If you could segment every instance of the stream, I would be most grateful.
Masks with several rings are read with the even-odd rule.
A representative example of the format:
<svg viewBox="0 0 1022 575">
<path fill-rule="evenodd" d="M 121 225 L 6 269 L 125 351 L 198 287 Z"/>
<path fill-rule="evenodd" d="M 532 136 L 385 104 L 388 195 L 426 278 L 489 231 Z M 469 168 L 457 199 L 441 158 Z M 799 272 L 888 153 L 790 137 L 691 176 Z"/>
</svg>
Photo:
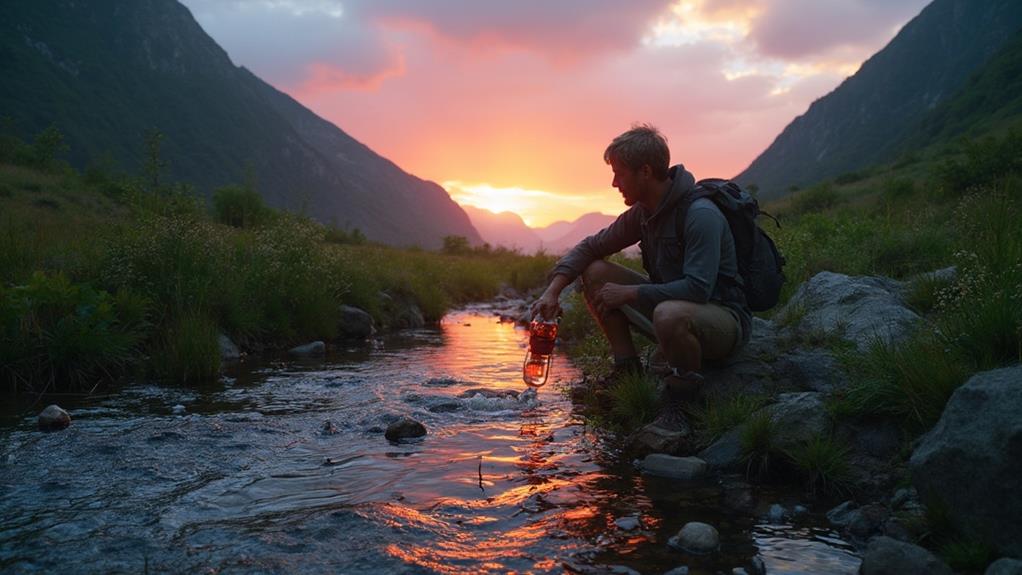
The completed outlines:
<svg viewBox="0 0 1022 575">
<path fill-rule="evenodd" d="M 370 346 L 334 349 L 322 360 L 246 362 L 211 385 L 194 389 L 141 382 L 87 398 L 59 400 L 74 418 L 68 430 L 45 434 L 35 430 L 35 416 L 43 406 L 0 406 L 0 573 L 562 573 L 566 568 L 593 573 L 662 573 L 683 565 L 693 574 L 731 573 L 759 554 L 769 573 L 855 574 L 860 559 L 821 516 L 830 507 L 807 504 L 798 488 L 753 487 L 754 505 L 750 512 L 728 512 L 722 502 L 724 490 L 716 478 L 693 484 L 643 476 L 618 451 L 614 438 L 585 425 L 564 390 L 582 376 L 557 350 L 549 383 L 533 394 L 520 380 L 527 332 L 497 318 L 492 304 L 480 304 L 449 313 L 438 327 L 386 335 Z M 720 552 L 693 557 L 669 547 L 666 541 L 689 521 L 705 521 L 721 531 Z M 393 444 L 382 436 L 387 424 L 403 414 L 420 421 L 430 430 L 426 438 Z M 771 518 L 769 508 L 776 504 L 790 510 L 801 504 L 810 509 Z"/>
</svg>

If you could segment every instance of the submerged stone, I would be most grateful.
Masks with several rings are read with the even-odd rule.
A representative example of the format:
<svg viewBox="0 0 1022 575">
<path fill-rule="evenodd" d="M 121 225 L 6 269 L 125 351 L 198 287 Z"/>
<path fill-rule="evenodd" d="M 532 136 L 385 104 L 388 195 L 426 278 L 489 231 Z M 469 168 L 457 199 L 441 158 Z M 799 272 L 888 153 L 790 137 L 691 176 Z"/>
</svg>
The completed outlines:
<svg viewBox="0 0 1022 575">
<path fill-rule="evenodd" d="M 39 415 L 37 421 L 39 430 L 48 432 L 62 430 L 69 426 L 71 422 L 71 418 L 67 411 L 52 403 L 44 409 Z"/>
<path fill-rule="evenodd" d="M 402 417 L 388 426 L 385 432 L 386 439 L 393 441 L 421 437 L 427 435 L 427 430 L 423 424 L 413 419 L 406 417 Z"/>
<path fill-rule="evenodd" d="M 325 343 L 321 341 L 315 341 L 310 343 L 292 348 L 288 352 L 290 355 L 304 357 L 320 356 L 325 354 Z"/>
<path fill-rule="evenodd" d="M 682 551 L 695 554 L 707 554 L 716 551 L 719 546 L 720 540 L 718 531 L 712 526 L 701 522 L 689 522 L 682 527 L 678 534 L 670 538 L 669 545 Z"/>
</svg>

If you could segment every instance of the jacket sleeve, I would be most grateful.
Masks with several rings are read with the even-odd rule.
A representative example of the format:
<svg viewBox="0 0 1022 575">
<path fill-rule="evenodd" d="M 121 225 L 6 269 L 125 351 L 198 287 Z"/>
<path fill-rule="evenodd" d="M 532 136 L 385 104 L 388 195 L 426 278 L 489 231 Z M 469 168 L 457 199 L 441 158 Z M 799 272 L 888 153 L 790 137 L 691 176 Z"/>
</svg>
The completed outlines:
<svg viewBox="0 0 1022 575">
<path fill-rule="evenodd" d="M 631 208 L 620 215 L 607 227 L 593 235 L 587 237 L 580 242 L 557 262 L 550 276 L 565 275 L 571 281 L 578 277 L 592 262 L 614 254 L 640 241 L 641 235 L 641 215 L 637 206 Z"/>
<path fill-rule="evenodd" d="M 692 204 L 687 213 L 683 235 L 684 239 L 684 260 L 683 275 L 680 279 L 660 284 L 645 284 L 639 287 L 639 301 L 652 307 L 665 300 L 685 300 L 705 304 L 713 293 L 720 266 L 723 235 L 728 225 L 722 213 L 713 204 Z"/>
</svg>

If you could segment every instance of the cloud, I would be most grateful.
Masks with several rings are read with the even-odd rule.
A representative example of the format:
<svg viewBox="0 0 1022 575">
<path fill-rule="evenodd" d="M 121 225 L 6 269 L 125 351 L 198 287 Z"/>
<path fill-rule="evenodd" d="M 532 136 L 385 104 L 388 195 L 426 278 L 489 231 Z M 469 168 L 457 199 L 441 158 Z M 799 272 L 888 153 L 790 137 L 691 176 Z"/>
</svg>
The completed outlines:
<svg viewBox="0 0 1022 575">
<path fill-rule="evenodd" d="M 861 55 L 862 50 L 874 48 L 876 44 L 890 38 L 894 29 L 919 12 L 930 0 L 771 0 L 762 4 L 763 9 L 753 21 L 750 36 L 760 53 L 765 56 L 789 59 L 818 58 L 851 47 L 856 55 Z"/>
</svg>

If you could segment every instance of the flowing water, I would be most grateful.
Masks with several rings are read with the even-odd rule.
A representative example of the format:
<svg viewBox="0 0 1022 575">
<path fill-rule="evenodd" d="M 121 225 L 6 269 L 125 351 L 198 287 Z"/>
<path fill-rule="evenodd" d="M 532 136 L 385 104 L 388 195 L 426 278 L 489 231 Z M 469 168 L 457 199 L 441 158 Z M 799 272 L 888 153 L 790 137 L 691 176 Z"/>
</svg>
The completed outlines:
<svg viewBox="0 0 1022 575">
<path fill-rule="evenodd" d="M 527 332 L 498 320 L 489 306 L 476 306 L 449 314 L 438 328 L 389 335 L 372 347 L 333 351 L 325 361 L 260 363 L 231 374 L 214 387 L 198 389 L 139 384 L 78 401 L 64 400 L 75 421 L 66 431 L 44 434 L 34 430 L 36 408 L 4 406 L 0 440 L 0 572 L 122 573 L 487 573 L 588 571 L 660 573 L 685 564 L 692 573 L 728 573 L 760 554 L 769 573 L 856 574 L 859 562 L 850 547 L 825 526 L 816 509 L 782 521 L 765 519 L 767 507 L 776 502 L 790 509 L 798 502 L 798 493 L 757 491 L 758 509 L 748 513 L 725 513 L 718 482 L 687 484 L 642 476 L 618 453 L 612 439 L 586 427 L 563 390 L 581 375 L 557 352 L 549 384 L 535 392 L 500 395 L 500 391 L 526 392 L 520 378 Z M 666 541 L 688 521 L 705 521 L 721 531 L 721 552 L 701 558 L 670 549 Z M 401 414 L 422 421 L 430 432 L 425 438 L 395 445 L 382 436 L 386 425 Z"/>
</svg>

